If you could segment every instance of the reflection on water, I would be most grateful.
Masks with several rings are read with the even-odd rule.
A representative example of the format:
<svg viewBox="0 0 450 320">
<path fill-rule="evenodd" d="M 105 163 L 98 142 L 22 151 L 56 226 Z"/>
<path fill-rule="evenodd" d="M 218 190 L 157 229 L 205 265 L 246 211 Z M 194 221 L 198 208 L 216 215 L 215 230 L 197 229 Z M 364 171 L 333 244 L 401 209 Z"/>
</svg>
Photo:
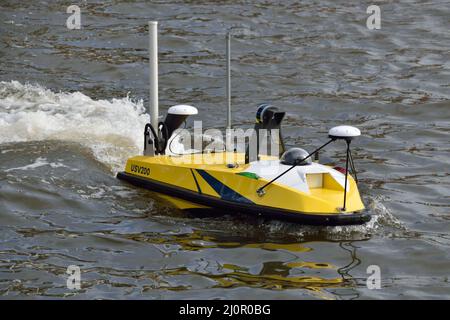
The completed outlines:
<svg viewBox="0 0 450 320">
<path fill-rule="evenodd" d="M 228 249 L 233 248 L 248 248 L 269 251 L 283 251 L 291 254 L 287 261 L 267 261 L 255 266 L 250 267 L 224 262 L 210 264 L 206 261 L 204 266 L 198 270 L 198 266 L 192 269 L 185 267 L 164 270 L 162 274 L 164 279 L 163 288 L 170 290 L 190 290 L 190 285 L 180 285 L 180 276 L 200 276 L 213 281 L 212 288 L 254 287 L 273 290 L 296 289 L 304 289 L 312 292 L 314 296 L 328 299 L 336 297 L 328 293 L 325 289 L 336 288 L 348 288 L 354 284 L 350 271 L 361 262 L 356 255 L 356 247 L 349 243 L 340 243 L 340 247 L 348 253 L 350 262 L 342 267 L 338 267 L 328 262 L 321 261 L 317 262 L 302 260 L 302 253 L 312 253 L 313 249 L 307 243 L 275 243 L 271 242 L 255 243 L 230 242 L 225 236 L 219 237 L 205 233 L 200 230 L 194 230 L 190 233 L 173 235 L 143 234 L 127 235 L 127 238 L 137 241 L 143 241 L 158 244 L 161 251 L 168 255 L 175 253 L 180 250 L 197 251 L 214 248 Z M 177 278 L 176 285 L 171 285 L 171 277 Z M 325 269 L 327 276 L 322 276 Z"/>
<path fill-rule="evenodd" d="M 74 296 L 85 293 L 101 284 L 115 288 L 126 289 L 131 293 L 137 290 L 143 293 L 155 290 L 184 291 L 192 289 L 192 278 L 197 283 L 203 283 L 206 279 L 205 288 L 218 288 L 229 289 L 239 287 L 248 287 L 275 290 L 296 289 L 308 290 L 313 297 L 335 299 L 340 296 L 332 294 L 327 290 L 339 288 L 351 288 L 353 283 L 350 271 L 355 265 L 356 251 L 349 252 L 347 260 L 351 261 L 347 266 L 339 267 L 325 261 L 304 261 L 303 253 L 311 254 L 314 250 L 307 243 L 246 243 L 230 242 L 225 235 L 222 239 L 199 230 L 194 230 L 190 233 L 169 235 L 147 234 L 128 234 L 120 236 L 114 235 L 115 241 L 129 240 L 154 244 L 166 258 L 176 256 L 178 252 L 193 251 L 204 252 L 201 262 L 187 267 L 169 267 L 158 270 L 124 270 L 108 267 L 82 267 L 82 290 L 76 293 L 66 292 L 63 284 L 55 286 L 50 282 L 45 282 L 38 286 L 30 285 L 31 279 L 8 281 L 2 286 L 1 293 L 6 296 L 11 294 L 38 295 L 51 297 Z M 0 252 L 5 257 L 0 260 L 3 276 L 17 274 L 32 270 L 48 273 L 61 278 L 65 273 L 65 268 L 50 262 L 56 258 L 63 259 L 74 259 L 73 254 L 51 254 L 52 249 L 35 246 L 31 252 L 20 260 L 14 250 Z M 208 251 L 213 248 L 224 250 L 240 248 L 250 250 L 252 255 L 262 256 L 261 251 L 289 253 L 285 261 L 266 261 L 249 266 L 229 263 L 223 257 L 220 261 L 207 258 Z M 89 265 L 96 262 L 77 257 L 77 265 Z M 34 237 L 38 234 L 32 230 L 20 230 L 27 237 Z M 347 251 L 351 243 L 341 244 L 341 248 Z M 90 274 L 98 274 L 100 279 L 90 280 Z M 60 232 L 53 232 L 53 237 L 64 237 Z M 6 256 L 17 256 L 13 261 Z M 48 254 L 36 253 L 47 250 Z M 110 250 L 105 252 L 111 254 Z"/>
</svg>

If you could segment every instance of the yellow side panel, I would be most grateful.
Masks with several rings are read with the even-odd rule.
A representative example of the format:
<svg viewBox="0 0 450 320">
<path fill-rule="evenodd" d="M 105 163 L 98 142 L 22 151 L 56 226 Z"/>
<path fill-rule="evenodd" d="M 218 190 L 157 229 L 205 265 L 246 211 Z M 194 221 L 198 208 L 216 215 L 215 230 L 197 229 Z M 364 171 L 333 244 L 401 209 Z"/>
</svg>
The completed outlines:
<svg viewBox="0 0 450 320">
<path fill-rule="evenodd" d="M 168 166 L 141 161 L 133 159 L 128 159 L 126 167 L 126 172 L 134 175 L 159 181 L 167 184 L 171 184 L 175 186 L 184 188 L 193 191 L 197 192 L 198 190 L 193 177 L 190 169 L 185 167 Z"/>
<path fill-rule="evenodd" d="M 327 173 L 323 175 L 323 187 L 327 189 L 339 191 L 343 192 L 344 190 L 344 188 L 328 173 Z M 350 175 L 349 177 L 349 182 L 350 180 Z"/>
<path fill-rule="evenodd" d="M 213 171 L 207 170 L 208 173 L 238 193 L 256 204 L 265 206 L 274 207 L 303 212 L 316 213 L 340 213 L 340 208 L 343 202 L 343 190 L 339 191 L 327 189 L 315 188 L 310 190 L 310 193 L 302 193 L 295 189 L 277 184 L 276 182 L 270 185 L 265 189 L 266 193 L 261 197 L 257 195 L 256 190 L 268 181 L 264 179 L 257 180 L 237 175 L 219 171 Z M 362 203 L 355 183 L 351 177 L 349 177 L 349 184 L 350 190 L 347 194 L 347 212 L 365 209 Z"/>
<path fill-rule="evenodd" d="M 169 157 L 135 157 L 128 160 L 125 171 L 128 173 L 142 177 L 152 179 L 164 183 L 187 189 L 193 191 L 198 192 L 198 188 L 195 182 L 194 174 L 202 193 L 212 196 L 219 197 L 219 196 L 209 184 L 198 174 L 194 168 L 172 165 Z"/>
</svg>

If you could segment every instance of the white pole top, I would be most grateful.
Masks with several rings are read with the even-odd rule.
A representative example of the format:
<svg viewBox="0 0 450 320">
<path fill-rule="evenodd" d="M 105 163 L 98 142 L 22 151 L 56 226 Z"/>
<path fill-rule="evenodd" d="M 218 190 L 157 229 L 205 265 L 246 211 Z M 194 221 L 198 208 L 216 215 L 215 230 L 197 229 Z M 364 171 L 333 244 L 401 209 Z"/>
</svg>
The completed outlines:
<svg viewBox="0 0 450 320">
<path fill-rule="evenodd" d="M 231 34 L 232 33 L 228 32 L 226 38 L 226 89 L 227 111 L 227 128 L 231 129 L 232 124 L 231 103 L 231 44 L 230 46 L 231 38 Z"/>
<path fill-rule="evenodd" d="M 149 21 L 149 80 L 150 85 L 149 90 L 149 105 L 150 121 L 153 127 L 157 130 L 159 113 L 158 98 L 158 42 L 157 29 L 158 21 Z"/>
</svg>

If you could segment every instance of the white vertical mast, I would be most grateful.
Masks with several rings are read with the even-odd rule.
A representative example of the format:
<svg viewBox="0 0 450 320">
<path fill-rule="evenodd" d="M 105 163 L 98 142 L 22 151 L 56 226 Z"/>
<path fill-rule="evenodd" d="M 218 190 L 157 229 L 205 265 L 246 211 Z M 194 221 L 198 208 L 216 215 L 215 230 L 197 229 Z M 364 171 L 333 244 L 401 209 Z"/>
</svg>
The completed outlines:
<svg viewBox="0 0 450 320">
<path fill-rule="evenodd" d="M 149 78 L 150 82 L 149 95 L 149 106 L 150 120 L 151 124 L 155 130 L 157 130 L 158 124 L 158 115 L 159 111 L 158 102 L 158 50 L 157 27 L 158 21 L 149 21 L 149 70 Z"/>
<path fill-rule="evenodd" d="M 227 71 L 226 78 L 227 76 L 226 87 L 227 109 L 227 128 L 231 129 L 232 124 L 231 117 L 231 61 L 230 63 L 231 56 L 230 49 L 231 51 L 230 44 L 231 35 L 229 31 L 227 34 L 226 41 L 226 67 Z"/>
</svg>

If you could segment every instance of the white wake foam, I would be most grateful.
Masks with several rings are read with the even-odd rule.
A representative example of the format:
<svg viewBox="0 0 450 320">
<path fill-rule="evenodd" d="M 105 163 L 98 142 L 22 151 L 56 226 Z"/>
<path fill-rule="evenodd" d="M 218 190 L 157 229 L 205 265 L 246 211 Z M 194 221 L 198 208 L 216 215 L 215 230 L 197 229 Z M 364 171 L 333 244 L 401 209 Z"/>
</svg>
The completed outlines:
<svg viewBox="0 0 450 320">
<path fill-rule="evenodd" d="M 295 224 L 290 224 L 283 222 L 273 221 L 265 226 L 268 234 L 284 234 L 293 235 L 302 238 L 317 236 L 325 237 L 326 239 L 339 241 L 346 240 L 364 240 L 376 234 L 383 234 L 387 233 L 393 235 L 400 235 L 405 234 L 408 230 L 386 207 L 383 202 L 387 201 L 381 196 L 373 196 L 367 206 L 368 213 L 372 216 L 369 222 L 362 225 L 332 226 L 323 227 L 319 226 L 299 226 Z"/>
<path fill-rule="evenodd" d="M 127 157 L 142 153 L 144 124 L 149 121 L 149 117 L 145 112 L 142 100 L 136 102 L 127 97 L 119 99 L 105 100 L 93 100 L 89 97 L 79 92 L 71 93 L 55 93 L 38 85 L 22 84 L 16 81 L 0 82 L 0 144 L 4 143 L 43 140 L 56 140 L 77 142 L 91 149 L 97 159 L 110 167 L 113 172 L 123 169 Z"/>
<path fill-rule="evenodd" d="M 6 172 L 6 173 L 19 170 L 24 171 L 30 170 L 34 170 L 34 169 L 46 166 L 50 166 L 52 168 L 59 168 L 64 167 L 62 168 L 67 168 L 73 171 L 77 171 L 80 169 L 75 168 L 71 168 L 64 164 L 60 162 L 50 162 L 44 157 L 38 157 L 33 163 L 23 166 L 10 168 L 3 171 Z"/>
</svg>

